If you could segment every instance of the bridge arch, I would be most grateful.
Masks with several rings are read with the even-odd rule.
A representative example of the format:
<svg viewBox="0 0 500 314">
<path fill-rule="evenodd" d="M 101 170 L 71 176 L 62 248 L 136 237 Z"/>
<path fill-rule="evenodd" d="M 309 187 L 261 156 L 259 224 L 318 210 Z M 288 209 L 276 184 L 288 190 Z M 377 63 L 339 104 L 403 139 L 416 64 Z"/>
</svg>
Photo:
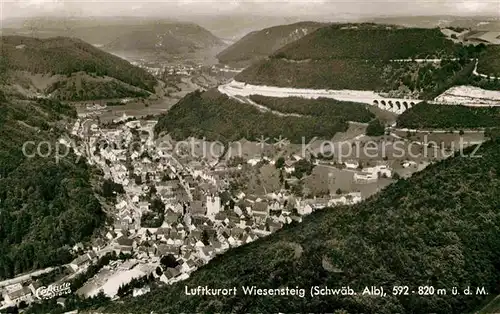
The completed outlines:
<svg viewBox="0 0 500 314">
<path fill-rule="evenodd" d="M 414 102 L 410 102 L 410 105 L 413 106 L 416 104 Z"/>
<path fill-rule="evenodd" d="M 385 108 L 386 104 L 385 100 L 381 100 L 381 103 Z"/>
<path fill-rule="evenodd" d="M 396 103 L 397 109 L 401 109 L 401 103 L 398 101 L 396 101 Z"/>
<path fill-rule="evenodd" d="M 378 106 L 379 104 L 378 100 L 374 100 L 373 103 L 374 106 Z"/>
<path fill-rule="evenodd" d="M 393 109 L 393 104 L 391 100 L 389 100 L 388 103 L 391 109 L 392 107 Z"/>
</svg>

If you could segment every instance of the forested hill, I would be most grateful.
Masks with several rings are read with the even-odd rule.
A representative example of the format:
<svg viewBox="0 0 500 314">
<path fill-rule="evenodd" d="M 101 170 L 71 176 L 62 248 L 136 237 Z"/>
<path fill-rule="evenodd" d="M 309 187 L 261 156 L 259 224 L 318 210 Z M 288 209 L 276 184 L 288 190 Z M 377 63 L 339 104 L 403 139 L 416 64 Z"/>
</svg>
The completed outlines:
<svg viewBox="0 0 500 314">
<path fill-rule="evenodd" d="M 335 24 L 321 28 L 307 36 L 282 48 L 272 55 L 272 57 L 294 60 L 301 60 L 310 59 L 314 60 L 337 59 L 359 59 L 363 60 L 370 59 L 383 60 L 421 58 L 441 58 L 453 56 L 458 47 L 437 28 L 431 29 L 407 28 L 387 25 L 365 24 Z"/>
<path fill-rule="evenodd" d="M 275 26 L 252 32 L 248 34 L 235 43 L 218 54 L 217 57 L 221 63 L 230 64 L 248 65 L 254 62 L 265 58 L 284 46 L 297 40 L 321 27 L 323 27 L 327 24 L 314 22 L 301 22 L 292 24 Z"/>
<path fill-rule="evenodd" d="M 472 107 L 457 105 L 437 105 L 424 102 L 417 104 L 397 117 L 397 126 L 401 128 L 418 129 L 462 129 L 489 128 L 495 128 L 500 126 L 500 107 Z"/>
<path fill-rule="evenodd" d="M 468 84 L 489 88 L 487 83 L 474 78 L 472 74 L 475 64 L 471 59 L 483 56 L 491 48 L 483 45 L 473 46 L 465 46 L 455 43 L 444 35 L 439 28 L 431 29 L 407 28 L 388 25 L 364 24 L 335 24 L 318 29 L 300 39 L 285 46 L 272 54 L 265 60 L 256 63 L 239 73 L 234 79 L 248 84 L 301 88 L 367 90 L 389 93 L 391 97 L 405 97 L 427 99 L 432 99 L 450 87 L 459 84 Z M 414 59 L 441 59 L 441 62 L 415 62 Z"/>
<path fill-rule="evenodd" d="M 73 258 L 67 247 L 89 238 L 92 234 L 104 221 L 105 217 L 90 185 L 91 171 L 83 159 L 77 160 L 74 155 L 70 155 L 56 163 L 54 152 L 48 157 L 27 158 L 22 151 L 23 145 L 27 140 L 34 143 L 26 146 L 28 155 L 36 151 L 36 145 L 44 141 L 55 143 L 64 131 L 64 122 L 71 118 L 76 118 L 76 113 L 72 107 L 50 100 L 29 101 L 12 99 L 6 99 L 0 90 L 0 275 L 0 279 L 12 277 L 17 274 L 35 269 L 67 263 Z M 46 144 L 41 152 L 46 153 Z"/>
<path fill-rule="evenodd" d="M 281 136 L 288 139 L 293 143 L 302 143 L 304 135 L 309 139 L 316 137 L 330 140 L 337 132 L 347 131 L 349 121 L 368 122 L 375 116 L 368 110 L 366 105 L 352 102 L 342 102 L 327 99 L 305 100 L 297 98 L 275 99 L 268 97 L 253 97 L 259 102 L 273 110 L 280 111 L 285 114 L 281 116 L 270 112 L 262 112 L 253 105 L 240 102 L 220 93 L 216 90 L 211 90 L 204 92 L 196 91 L 187 95 L 160 117 L 155 129 L 156 134 L 168 133 L 178 140 L 182 140 L 189 137 L 202 138 L 209 140 L 219 140 L 224 142 L 237 141 L 244 138 L 248 140 L 257 140 L 262 136 L 276 139 Z"/>
<path fill-rule="evenodd" d="M 66 85 L 70 76 L 80 74 L 88 80 L 100 80 L 103 84 L 111 80 L 119 84 L 125 89 L 132 91 L 154 92 L 155 78 L 144 70 L 134 66 L 120 58 L 105 52 L 87 43 L 75 38 L 57 37 L 45 39 L 17 36 L 4 36 L 0 38 L 2 61 L 6 69 L 12 71 L 22 71 L 34 74 L 59 75 L 69 77 L 67 81 L 62 77 L 51 86 L 47 87 L 48 93 L 52 93 L 56 89 Z M 24 82 L 20 85 L 30 85 Z"/>
<path fill-rule="evenodd" d="M 230 313 L 311 312 L 368 313 L 469 313 L 487 296 L 451 295 L 452 288 L 483 287 L 490 294 L 498 293 L 500 276 L 500 175 L 500 141 L 496 140 L 485 144 L 476 152 L 475 157 L 454 157 L 440 162 L 406 180 L 402 179 L 371 198 L 353 207 L 340 207 L 316 212 L 297 225 L 286 228 L 270 236 L 235 249 L 213 260 L 185 281 L 152 292 L 144 296 L 109 305 L 105 311 L 112 313 L 181 313 L 215 312 Z M 360 293 L 365 286 L 382 286 L 387 295 L 383 297 L 366 295 L 348 296 L 309 296 L 310 286 L 326 286 L 333 288 L 349 287 Z M 244 296 L 241 289 L 242 285 L 255 286 L 262 288 L 301 287 L 306 289 L 306 297 L 282 296 Z M 420 296 L 416 295 L 393 296 L 393 285 L 407 285 L 418 294 L 418 286 L 430 286 L 447 289 L 447 295 Z M 186 296 L 185 286 L 189 288 L 203 287 L 224 288 L 240 287 L 238 296 Z"/>
</svg>

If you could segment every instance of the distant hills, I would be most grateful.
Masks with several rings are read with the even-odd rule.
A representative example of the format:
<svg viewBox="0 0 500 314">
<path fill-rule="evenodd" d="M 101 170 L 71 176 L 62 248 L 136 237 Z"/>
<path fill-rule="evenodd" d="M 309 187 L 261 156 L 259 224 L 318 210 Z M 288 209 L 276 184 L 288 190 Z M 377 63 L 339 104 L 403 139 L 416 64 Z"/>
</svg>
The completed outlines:
<svg viewBox="0 0 500 314">
<path fill-rule="evenodd" d="M 153 92 L 156 84 L 156 79 L 144 70 L 134 66 L 122 59 L 101 50 L 79 39 L 74 38 L 60 37 L 41 39 L 19 36 L 1 36 L 2 48 L 3 66 L 9 72 L 6 84 L 11 86 L 11 92 L 23 94 L 27 96 L 40 95 L 62 100 L 78 100 L 129 97 L 144 97 Z"/>
<path fill-rule="evenodd" d="M 143 53 L 159 52 L 167 54 L 180 54 L 208 50 L 216 48 L 220 50 L 224 45 L 223 41 L 204 28 L 192 23 L 169 20 L 144 19 L 130 17 L 126 18 L 97 18 L 81 19 L 47 18 L 29 19 L 21 23 L 14 23 L 9 27 L 5 27 L 2 31 L 3 35 L 17 35 L 43 38 L 60 37 L 58 36 L 77 38 L 108 51 Z"/>
<path fill-rule="evenodd" d="M 434 16 L 403 16 L 379 17 L 367 20 L 367 21 L 381 24 L 392 24 L 410 27 L 427 28 L 444 27 L 465 28 L 477 30 L 498 31 L 500 24 L 498 20 L 498 16 L 450 16 L 444 15 L 442 16 L 436 15 Z"/>
<path fill-rule="evenodd" d="M 299 39 L 321 27 L 325 27 L 326 23 L 308 22 L 300 22 L 292 24 L 276 26 L 267 28 L 257 31 L 251 32 L 229 47 L 218 54 L 217 57 L 221 63 L 228 64 L 248 65 L 256 61 L 263 59 L 282 47 Z"/>
<path fill-rule="evenodd" d="M 146 52 L 157 51 L 173 54 L 179 54 L 193 52 L 198 50 L 211 49 L 215 47 L 225 45 L 222 41 L 207 30 L 195 24 L 187 23 L 160 23 L 153 24 L 125 26 L 117 37 L 111 41 L 103 45 L 103 49 L 113 51 L 142 51 Z"/>
</svg>

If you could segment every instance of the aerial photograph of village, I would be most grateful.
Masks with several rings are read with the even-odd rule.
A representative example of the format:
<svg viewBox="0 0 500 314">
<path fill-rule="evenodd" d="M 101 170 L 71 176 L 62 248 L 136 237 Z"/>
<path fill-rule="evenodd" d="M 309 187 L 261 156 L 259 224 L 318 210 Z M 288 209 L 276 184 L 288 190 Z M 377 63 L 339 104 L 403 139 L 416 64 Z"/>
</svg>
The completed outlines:
<svg viewBox="0 0 500 314">
<path fill-rule="evenodd" d="M 449 0 L 303 1 L 138 1 L 3 0 L 0 9 L 0 313 L 364 313 L 500 313 L 500 1 Z"/>
</svg>

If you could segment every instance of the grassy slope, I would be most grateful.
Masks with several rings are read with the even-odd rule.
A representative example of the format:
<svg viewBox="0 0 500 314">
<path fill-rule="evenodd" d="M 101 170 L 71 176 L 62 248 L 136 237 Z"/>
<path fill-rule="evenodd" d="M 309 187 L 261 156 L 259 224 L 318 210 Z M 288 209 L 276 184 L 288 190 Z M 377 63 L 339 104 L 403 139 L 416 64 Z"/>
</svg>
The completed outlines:
<svg viewBox="0 0 500 314">
<path fill-rule="evenodd" d="M 143 297 L 109 305 L 105 311 L 117 313 L 233 312 L 332 312 L 341 308 L 350 313 L 461 313 L 469 311 L 481 303 L 483 296 L 450 295 L 451 287 L 484 286 L 490 294 L 498 290 L 499 277 L 500 239 L 499 235 L 500 215 L 498 194 L 500 190 L 500 144 L 499 140 L 484 145 L 478 153 L 482 158 L 455 157 L 438 163 L 407 180 L 400 180 L 369 200 L 350 208 L 326 209 L 310 216 L 301 224 L 282 230 L 271 236 L 233 250 L 215 259 L 185 281 L 153 292 Z M 350 287 L 358 291 L 368 285 L 383 286 L 388 295 L 384 298 L 369 296 L 342 297 L 328 296 L 311 298 L 283 297 L 229 296 L 205 297 L 185 296 L 184 286 L 195 287 L 199 285 L 218 288 L 246 285 L 255 285 L 265 288 L 304 286 L 307 295 L 310 286 L 323 285 L 333 288 Z M 447 295 L 433 296 L 395 296 L 391 294 L 393 285 L 410 285 L 413 290 L 420 284 L 449 289 Z M 335 268 L 343 272 L 331 272 Z M 297 247 L 304 249 L 298 254 Z"/>
</svg>

